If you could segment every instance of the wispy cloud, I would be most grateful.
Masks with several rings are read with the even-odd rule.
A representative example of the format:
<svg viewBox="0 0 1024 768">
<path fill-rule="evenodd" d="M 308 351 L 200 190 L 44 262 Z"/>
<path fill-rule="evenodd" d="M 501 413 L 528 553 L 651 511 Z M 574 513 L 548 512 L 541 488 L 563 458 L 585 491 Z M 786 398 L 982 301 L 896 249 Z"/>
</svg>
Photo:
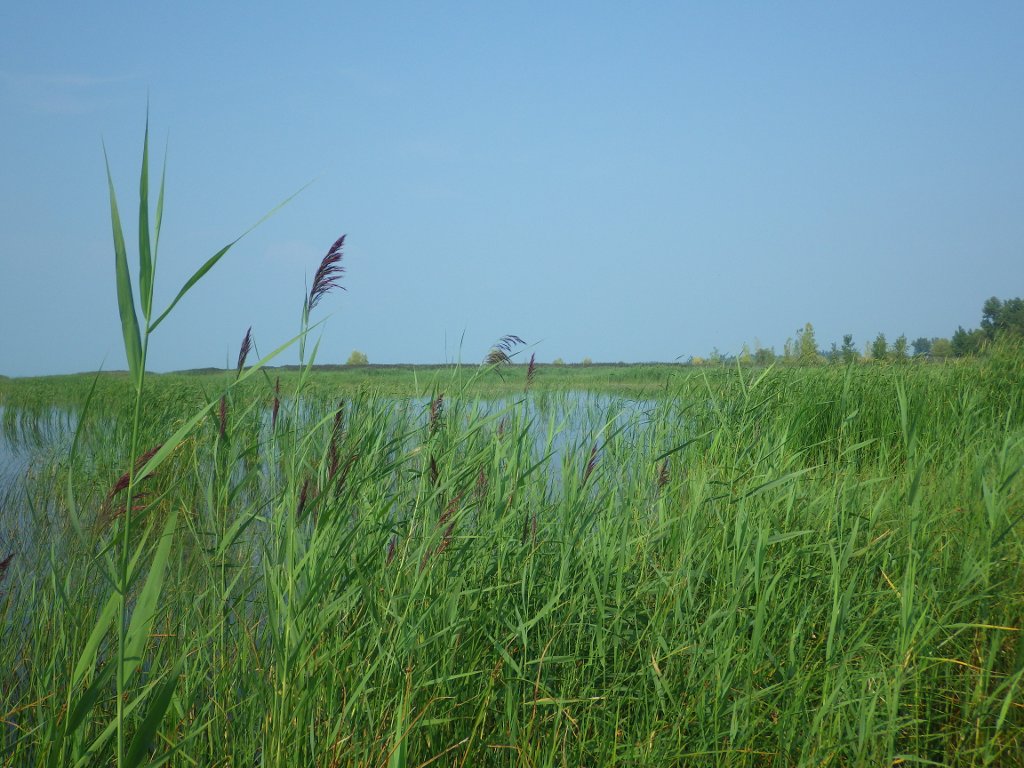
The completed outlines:
<svg viewBox="0 0 1024 768">
<path fill-rule="evenodd" d="M 100 76 L 84 73 L 31 73 L 0 70 L 0 98 L 9 103 L 34 112 L 49 114 L 83 114 L 99 108 L 105 103 L 107 87 L 134 79 L 135 75 Z"/>
</svg>

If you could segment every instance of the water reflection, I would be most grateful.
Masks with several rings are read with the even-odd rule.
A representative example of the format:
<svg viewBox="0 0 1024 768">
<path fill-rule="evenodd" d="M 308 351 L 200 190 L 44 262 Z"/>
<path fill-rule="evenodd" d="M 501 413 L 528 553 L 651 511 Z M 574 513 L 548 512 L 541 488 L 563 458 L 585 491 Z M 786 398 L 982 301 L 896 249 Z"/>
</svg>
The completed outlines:
<svg viewBox="0 0 1024 768">
<path fill-rule="evenodd" d="M 602 450 L 606 441 L 615 438 L 643 451 L 667 449 L 656 444 L 665 437 L 649 429 L 656 411 L 672 406 L 669 402 L 650 399 L 636 399 L 582 391 L 528 393 L 515 397 L 442 400 L 440 414 L 459 431 L 482 425 L 490 435 L 512 429 L 534 461 L 544 462 L 551 488 L 559 483 L 566 463 Z M 78 421 L 76 412 L 58 408 L 24 411 L 0 407 L 0 487 L 9 487 L 33 465 L 43 465 L 68 454 Z M 405 449 L 412 450 L 428 428 L 432 410 L 430 397 L 367 397 L 346 401 L 346 419 L 357 418 L 362 408 L 374 413 L 387 412 L 386 429 L 405 436 Z M 285 403 L 282 408 L 293 428 L 307 429 L 321 422 L 330 423 L 337 402 L 319 401 Z M 258 417 L 261 443 L 269 436 L 271 414 L 269 408 Z M 99 425 L 100 432 L 112 433 L 113 423 L 108 420 L 106 426 Z M 83 460 L 89 460 L 82 445 Z"/>
</svg>

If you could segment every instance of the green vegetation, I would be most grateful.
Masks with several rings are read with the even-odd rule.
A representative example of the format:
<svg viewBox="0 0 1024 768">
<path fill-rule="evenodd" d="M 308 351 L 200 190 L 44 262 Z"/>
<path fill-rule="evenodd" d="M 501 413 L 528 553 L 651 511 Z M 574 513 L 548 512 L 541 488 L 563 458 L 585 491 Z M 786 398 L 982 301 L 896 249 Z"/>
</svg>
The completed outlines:
<svg viewBox="0 0 1024 768">
<path fill-rule="evenodd" d="M 28 467 L 0 485 L 0 762 L 13 765 L 344 766 L 505 765 L 1014 765 L 1024 753 L 1024 512 L 1024 355 L 1012 344 L 993 345 L 987 357 L 937 365 L 728 367 L 511 365 L 519 337 L 500 338 L 481 367 L 315 369 L 304 345 L 317 303 L 338 283 L 343 237 L 329 249 L 303 302 L 298 369 L 271 371 L 266 358 L 248 367 L 251 334 L 246 333 L 234 372 L 156 376 L 144 370 L 150 336 L 168 312 L 153 317 L 152 298 L 161 205 L 150 247 L 144 158 L 138 275 L 130 275 L 111 185 L 120 311 L 129 373 L 0 382 L 3 449 L 32 457 Z"/>
<path fill-rule="evenodd" d="M 1012 764 L 1022 745 L 1024 549 L 1019 521 L 1024 437 L 1018 363 L 1004 371 L 990 365 L 681 371 L 652 386 L 635 429 L 616 431 L 628 403 L 542 388 L 551 368 L 540 369 L 536 389 L 522 396 L 523 369 L 506 369 L 504 385 L 521 393 L 490 412 L 473 393 L 497 372 L 437 371 L 430 381 L 431 402 L 382 396 L 330 373 L 283 376 L 276 425 L 269 425 L 276 390 L 257 376 L 228 393 L 224 420 L 213 408 L 156 472 L 139 481 L 130 552 L 163 561 L 166 574 L 138 666 L 124 688 L 130 702 L 166 694 L 168 704 L 149 742 L 153 757 L 204 764 L 419 764 L 440 755 L 477 764 L 672 764 L 713 761 L 755 765 L 888 764 L 902 754 L 947 764 Z M 77 459 L 42 463 L 5 497 L 5 516 L 29 521 L 3 541 L 15 554 L 5 579 L 2 708 L 11 727 L 0 741 L 8 762 L 72 764 L 74 754 L 113 755 L 108 727 L 116 722 L 116 633 L 106 617 L 110 578 L 103 556 L 123 535 L 127 509 L 117 481 L 131 461 L 131 411 L 109 395 L 125 376 L 101 380 L 78 437 Z M 212 404 L 228 381 L 221 377 L 158 377 L 142 409 L 140 446 L 156 446 L 190 417 L 203 389 Z M 43 380 L 5 389 L 7 434 L 28 442 L 53 411 L 10 405 Z M 147 706 L 124 712 L 127 742 L 146 727 Z M 552 431 L 569 413 L 577 424 L 566 444 Z M 69 733 L 69 710 L 82 718 Z"/>
<path fill-rule="evenodd" d="M 366 354 L 358 350 L 354 350 L 350 355 L 345 365 L 354 366 L 363 366 L 368 365 L 369 361 Z"/>
</svg>

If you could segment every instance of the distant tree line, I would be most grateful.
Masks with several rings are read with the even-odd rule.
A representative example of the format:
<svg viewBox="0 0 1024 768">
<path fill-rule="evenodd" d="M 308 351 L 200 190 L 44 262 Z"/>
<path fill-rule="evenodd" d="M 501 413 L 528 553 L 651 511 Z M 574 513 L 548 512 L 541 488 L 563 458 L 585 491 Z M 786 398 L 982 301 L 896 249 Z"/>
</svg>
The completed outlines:
<svg viewBox="0 0 1024 768">
<path fill-rule="evenodd" d="M 753 350 L 746 343 L 738 356 L 726 355 L 714 348 L 707 358 L 694 356 L 688 361 L 694 365 L 715 364 L 767 365 L 778 361 L 802 365 L 870 361 L 904 362 L 913 359 L 940 359 L 978 355 L 1000 338 L 1015 338 L 1024 340 L 1024 299 L 1018 297 L 1004 300 L 993 296 L 984 302 L 980 327 L 969 330 L 959 326 L 950 338 L 934 337 L 920 337 L 912 341 L 902 334 L 891 343 L 882 331 L 860 351 L 855 344 L 852 334 L 844 334 L 841 344 L 833 342 L 829 350 L 819 349 L 813 325 L 809 322 L 784 344 L 782 355 L 777 354 L 773 347 L 764 348 L 755 340 Z"/>
</svg>

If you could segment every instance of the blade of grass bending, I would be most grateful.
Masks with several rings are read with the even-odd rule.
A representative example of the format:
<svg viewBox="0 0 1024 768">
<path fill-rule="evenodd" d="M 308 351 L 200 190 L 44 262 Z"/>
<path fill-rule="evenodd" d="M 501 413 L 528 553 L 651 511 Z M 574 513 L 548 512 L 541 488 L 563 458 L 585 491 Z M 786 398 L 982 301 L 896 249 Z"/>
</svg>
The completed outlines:
<svg viewBox="0 0 1024 768">
<path fill-rule="evenodd" d="M 141 384 L 141 368 L 142 354 L 140 332 L 135 307 L 123 233 L 116 200 L 116 196 L 105 148 L 104 157 L 106 166 L 115 254 L 115 263 L 118 305 L 126 354 L 134 385 L 137 391 Z"/>
<path fill-rule="evenodd" d="M 118 720 L 114 717 L 103 730 L 84 751 L 84 753 L 78 755 L 76 760 L 73 764 L 75 768 L 84 768 L 96 765 L 96 758 L 104 745 L 116 731 Z M 145 686 L 141 694 L 125 706 L 123 715 L 127 718 L 138 708 L 149 692 L 157 685 L 159 681 L 153 681 Z"/>
<path fill-rule="evenodd" d="M 76 686 L 93 665 L 98 648 L 110 625 L 116 613 L 118 605 L 118 597 L 115 592 L 108 599 L 92 631 L 80 656 L 72 675 L 71 682 L 72 687 Z"/>
<path fill-rule="evenodd" d="M 181 655 L 168 675 L 152 696 L 143 720 L 135 734 L 129 747 L 126 757 L 126 765 L 131 766 L 139 766 L 147 763 L 148 754 L 153 744 L 155 735 L 171 702 L 180 674 L 185 655 Z"/>
<path fill-rule="evenodd" d="M 684 449 L 693 443 L 698 441 L 711 434 L 711 430 L 710 430 L 695 437 L 685 441 L 681 444 L 659 455 L 651 461 L 652 464 L 656 464 L 661 461 Z"/>
<path fill-rule="evenodd" d="M 109 682 L 115 668 L 115 664 L 108 664 L 94 680 L 71 711 L 66 722 L 65 737 L 74 733 L 82 724 Z"/>
<path fill-rule="evenodd" d="M 206 261 L 186 282 L 167 308 L 160 314 L 158 318 L 149 325 L 148 332 L 152 333 L 173 309 L 176 305 L 203 276 L 208 273 L 231 248 L 257 227 L 273 215 L 310 185 L 306 184 L 301 188 L 276 206 L 237 238 L 222 248 Z"/>
<path fill-rule="evenodd" d="M 146 126 L 144 136 L 144 142 L 139 192 L 138 236 L 139 240 L 139 284 L 140 302 L 143 316 L 147 321 L 151 315 L 153 286 L 153 274 L 150 241 L 148 201 L 149 184 L 148 173 L 148 146 L 149 120 L 147 108 Z"/>
<path fill-rule="evenodd" d="M 140 593 L 131 617 L 126 639 L 124 680 L 128 679 L 141 663 L 143 653 L 149 633 L 156 616 L 159 598 L 163 585 L 167 561 L 173 539 L 178 513 L 172 512 L 169 516 L 160 539 L 149 573 Z"/>
</svg>

